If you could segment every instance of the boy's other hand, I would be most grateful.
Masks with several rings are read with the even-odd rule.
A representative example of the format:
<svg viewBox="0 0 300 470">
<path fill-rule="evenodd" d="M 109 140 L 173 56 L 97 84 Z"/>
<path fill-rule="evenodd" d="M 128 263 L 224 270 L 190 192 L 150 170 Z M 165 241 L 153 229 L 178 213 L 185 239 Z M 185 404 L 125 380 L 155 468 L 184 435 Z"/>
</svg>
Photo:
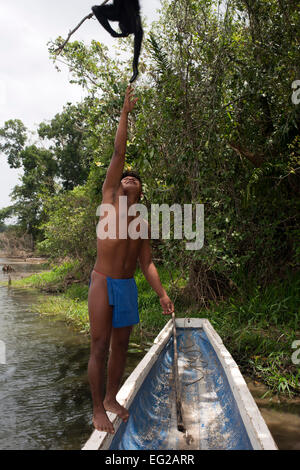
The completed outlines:
<svg viewBox="0 0 300 470">
<path fill-rule="evenodd" d="M 123 109 L 126 113 L 130 113 L 133 109 L 138 100 L 139 99 L 134 97 L 134 90 L 131 86 L 129 84 L 126 90 L 124 102 Z"/>
<path fill-rule="evenodd" d="M 174 306 L 172 302 L 168 296 L 166 294 L 165 296 L 160 298 L 160 303 L 162 307 L 163 311 L 163 315 L 170 315 L 172 314 L 174 310 Z"/>
</svg>

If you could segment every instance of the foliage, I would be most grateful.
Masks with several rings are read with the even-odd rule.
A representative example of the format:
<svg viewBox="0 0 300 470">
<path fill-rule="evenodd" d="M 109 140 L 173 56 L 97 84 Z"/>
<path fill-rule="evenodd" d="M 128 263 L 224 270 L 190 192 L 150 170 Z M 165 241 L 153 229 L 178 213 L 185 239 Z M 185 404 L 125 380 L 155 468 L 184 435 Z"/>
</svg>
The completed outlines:
<svg viewBox="0 0 300 470">
<path fill-rule="evenodd" d="M 40 228 L 45 232 L 45 239 L 37 244 L 38 253 L 46 255 L 52 258 L 57 258 L 74 257 L 81 263 L 85 260 L 87 265 L 91 265 L 95 257 L 96 251 L 96 205 L 92 204 L 88 196 L 84 187 L 78 186 L 74 189 L 44 200 L 44 210 L 46 221 Z"/>
<path fill-rule="evenodd" d="M 6 122 L 0 132 L 3 142 L 0 146 L 0 150 L 7 155 L 8 161 L 11 168 L 23 168 L 24 172 L 20 179 L 21 183 L 14 188 L 11 194 L 12 200 L 15 201 L 13 205 L 2 209 L 0 217 L 3 220 L 13 215 L 17 216 L 17 222 L 23 230 L 37 238 L 39 234 L 38 225 L 41 220 L 42 203 L 41 200 L 41 192 L 51 194 L 55 191 L 54 186 L 54 180 L 57 170 L 57 166 L 53 154 L 50 150 L 32 145 L 25 146 L 27 139 L 26 128 L 20 120 L 10 120 Z"/>
<path fill-rule="evenodd" d="M 52 119 L 50 123 L 41 123 L 38 129 L 38 133 L 41 138 L 50 141 L 50 149 L 54 154 L 57 167 L 56 173 L 60 179 L 64 190 L 68 190 L 85 183 L 88 176 L 93 156 L 93 150 L 89 144 L 89 133 L 86 118 L 88 104 L 86 102 L 76 105 L 67 104 L 64 108 L 62 113 L 58 114 Z"/>
<path fill-rule="evenodd" d="M 4 226 L 4 220 L 10 218 L 12 216 L 13 212 L 13 206 L 11 206 L 4 208 L 0 209 L 0 220 L 1 226 L 5 227 Z"/>
<path fill-rule="evenodd" d="M 141 89 L 142 97 L 136 123 L 135 145 L 139 150 L 138 166 L 147 180 L 147 197 L 152 203 L 205 203 L 205 246 L 200 252 L 188 253 L 180 243 L 163 241 L 163 259 L 176 265 L 180 259 L 183 271 L 190 270 L 190 288 L 196 289 L 199 300 L 209 297 L 216 298 L 230 286 L 241 282 L 241 278 L 252 276 L 266 282 L 281 271 L 298 264 L 296 239 L 299 208 L 299 136 L 300 120 L 299 107 L 291 102 L 291 83 L 297 76 L 300 61 L 298 34 L 300 19 L 299 10 L 290 2 L 222 2 L 223 7 L 217 2 L 180 0 L 164 2 L 161 20 L 152 33 L 148 45 L 152 61 L 152 89 Z"/>
<path fill-rule="evenodd" d="M 22 122 L 17 119 L 5 121 L 4 127 L 0 129 L 0 151 L 7 155 L 9 165 L 13 168 L 21 168 L 20 153 L 23 149 L 27 139 L 27 132 L 26 128 Z"/>
</svg>

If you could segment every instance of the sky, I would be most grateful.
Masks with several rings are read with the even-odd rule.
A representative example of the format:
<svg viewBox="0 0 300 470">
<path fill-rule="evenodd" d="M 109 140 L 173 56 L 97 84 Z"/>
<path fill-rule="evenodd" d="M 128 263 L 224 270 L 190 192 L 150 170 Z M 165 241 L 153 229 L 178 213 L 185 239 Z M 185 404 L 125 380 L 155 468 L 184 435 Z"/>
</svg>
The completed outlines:
<svg viewBox="0 0 300 470">
<path fill-rule="evenodd" d="M 85 0 L 25 0 L 1 0 L 0 9 L 0 128 L 8 119 L 20 119 L 29 130 L 34 130 L 40 122 L 51 119 L 56 113 L 60 112 L 66 103 L 80 101 L 84 95 L 82 88 L 68 82 L 69 75 L 67 68 L 58 73 L 48 54 L 47 43 L 59 36 L 66 38 L 69 31 L 73 29 L 90 11 L 90 7 L 95 4 L 99 4 L 103 1 L 89 3 Z M 12 204 L 9 194 L 18 182 L 21 170 L 11 169 L 7 163 L 5 155 L 0 154 L 0 209 Z M 112 39 L 96 20 L 92 19 L 86 21 L 70 40 L 84 40 L 87 44 L 94 38 L 110 47 L 116 39 Z M 157 10 L 160 6 L 160 0 L 140 0 L 142 16 L 147 18 L 148 25 L 151 21 L 159 19 Z"/>
</svg>

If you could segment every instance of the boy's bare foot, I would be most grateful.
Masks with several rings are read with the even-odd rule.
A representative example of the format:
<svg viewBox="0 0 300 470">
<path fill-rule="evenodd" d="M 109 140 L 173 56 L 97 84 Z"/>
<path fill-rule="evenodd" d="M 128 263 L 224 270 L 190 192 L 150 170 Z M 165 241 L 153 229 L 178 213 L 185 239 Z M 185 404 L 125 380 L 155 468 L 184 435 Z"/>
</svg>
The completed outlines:
<svg viewBox="0 0 300 470">
<path fill-rule="evenodd" d="M 115 400 L 109 400 L 105 399 L 103 403 L 104 408 L 107 412 L 108 411 L 112 412 L 118 415 L 125 423 L 127 422 L 129 417 L 129 413 L 127 409 L 122 406 Z"/>
<path fill-rule="evenodd" d="M 112 424 L 108 418 L 105 411 L 104 410 L 102 411 L 94 410 L 93 419 L 93 424 L 96 430 L 101 431 L 107 432 L 111 434 L 115 434 L 114 428 Z"/>
</svg>

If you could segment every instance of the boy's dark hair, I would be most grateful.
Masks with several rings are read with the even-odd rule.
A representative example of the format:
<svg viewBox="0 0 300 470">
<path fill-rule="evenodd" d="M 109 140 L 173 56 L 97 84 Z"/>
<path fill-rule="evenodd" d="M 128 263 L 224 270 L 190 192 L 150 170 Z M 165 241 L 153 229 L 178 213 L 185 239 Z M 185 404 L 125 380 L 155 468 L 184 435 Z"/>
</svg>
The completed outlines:
<svg viewBox="0 0 300 470">
<path fill-rule="evenodd" d="M 142 186 L 142 182 L 140 177 L 138 173 L 134 171 L 130 170 L 125 171 L 122 175 L 121 180 L 128 176 L 131 176 L 137 179 L 138 179 L 138 180 L 141 184 Z"/>
</svg>

